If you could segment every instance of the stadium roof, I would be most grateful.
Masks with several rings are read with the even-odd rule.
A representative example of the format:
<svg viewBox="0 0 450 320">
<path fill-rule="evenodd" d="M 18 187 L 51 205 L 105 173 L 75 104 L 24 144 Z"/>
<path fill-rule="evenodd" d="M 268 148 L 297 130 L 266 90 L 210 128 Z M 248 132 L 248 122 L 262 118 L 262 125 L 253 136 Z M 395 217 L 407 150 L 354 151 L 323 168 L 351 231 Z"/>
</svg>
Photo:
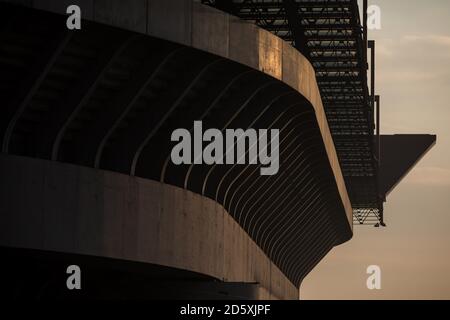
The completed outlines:
<svg viewBox="0 0 450 320">
<path fill-rule="evenodd" d="M 368 88 L 367 71 L 368 67 L 364 32 L 360 18 L 357 0 L 235 0 L 231 1 L 217 0 L 202 1 L 232 14 L 242 19 L 250 21 L 289 42 L 307 57 L 314 67 L 328 121 L 355 214 L 355 222 L 360 223 L 371 220 L 382 220 L 382 198 L 378 189 L 378 163 L 374 141 L 374 108 Z M 364 215 L 366 220 L 359 219 Z"/>
</svg>

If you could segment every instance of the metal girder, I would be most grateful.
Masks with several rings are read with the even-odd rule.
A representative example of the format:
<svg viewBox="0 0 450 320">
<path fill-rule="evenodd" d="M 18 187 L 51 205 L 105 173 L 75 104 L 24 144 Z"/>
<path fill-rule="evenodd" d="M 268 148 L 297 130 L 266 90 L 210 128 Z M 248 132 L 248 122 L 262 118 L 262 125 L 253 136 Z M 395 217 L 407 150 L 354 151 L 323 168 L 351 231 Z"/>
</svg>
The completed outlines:
<svg viewBox="0 0 450 320">
<path fill-rule="evenodd" d="M 305 37 L 303 36 L 305 32 L 305 26 L 302 25 L 301 20 L 301 16 L 298 9 L 298 4 L 293 0 L 283 0 L 283 6 L 286 13 L 289 28 L 294 39 L 294 47 L 298 49 L 302 54 L 307 55 L 309 54 L 309 51 Z"/>
<path fill-rule="evenodd" d="M 231 0 L 233 11 L 221 8 L 245 20 L 252 22 L 289 42 L 309 59 L 316 71 L 316 75 L 329 125 L 332 133 L 352 204 L 353 204 L 358 223 L 370 221 L 369 217 L 382 217 L 382 205 L 378 200 L 378 168 L 374 145 L 374 113 L 373 86 L 369 93 L 367 74 L 367 28 L 360 18 L 357 0 L 235 0 Z M 220 1 L 209 0 L 202 2 L 217 7 Z M 356 183 L 353 177 L 365 177 Z M 361 153 L 359 157 L 351 156 L 356 152 Z"/>
</svg>

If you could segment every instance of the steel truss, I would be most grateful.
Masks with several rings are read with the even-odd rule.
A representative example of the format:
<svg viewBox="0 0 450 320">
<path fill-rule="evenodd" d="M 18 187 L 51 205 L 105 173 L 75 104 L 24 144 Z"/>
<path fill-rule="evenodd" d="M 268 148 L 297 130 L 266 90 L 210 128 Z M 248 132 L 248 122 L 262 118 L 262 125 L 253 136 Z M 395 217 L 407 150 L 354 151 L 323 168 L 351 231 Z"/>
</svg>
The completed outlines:
<svg viewBox="0 0 450 320">
<path fill-rule="evenodd" d="M 356 0 L 206 0 L 205 3 L 252 22 L 289 42 L 308 58 L 314 67 L 324 106 L 349 194 L 354 210 L 354 223 L 358 224 L 383 225 L 383 205 L 378 188 L 378 163 L 374 146 L 374 107 L 368 87 L 367 72 L 367 46 Z"/>
</svg>

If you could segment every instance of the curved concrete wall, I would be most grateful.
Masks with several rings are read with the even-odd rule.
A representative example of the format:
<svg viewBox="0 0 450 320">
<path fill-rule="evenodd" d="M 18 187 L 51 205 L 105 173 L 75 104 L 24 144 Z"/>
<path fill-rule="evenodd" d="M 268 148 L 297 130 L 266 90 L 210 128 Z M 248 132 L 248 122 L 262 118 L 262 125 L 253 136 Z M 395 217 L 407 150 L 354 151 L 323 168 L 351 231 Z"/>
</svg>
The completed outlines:
<svg viewBox="0 0 450 320">
<path fill-rule="evenodd" d="M 271 261 L 223 207 L 215 201 L 183 189 L 158 182 L 116 173 L 56 162 L 8 155 L 0 155 L 0 246 L 44 250 L 98 256 L 157 264 L 202 273 L 225 281 L 259 283 L 259 299 L 298 299 L 298 290 Z"/>
<path fill-rule="evenodd" d="M 82 11 L 82 18 L 133 31 L 146 34 L 189 46 L 230 59 L 261 71 L 287 84 L 302 94 L 313 106 L 329 160 L 349 223 L 352 229 L 352 207 L 350 202 L 334 145 L 322 103 L 313 67 L 308 60 L 289 44 L 267 31 L 263 30 L 251 23 L 246 22 L 193 0 L 135 0 L 131 1 L 109 0 L 66 0 L 62 1 L 40 0 L 30 0 L 26 1 L 9 1 L 23 4 L 39 9 L 65 14 L 67 6 L 71 4 L 78 4 Z"/>
<path fill-rule="evenodd" d="M 73 174 L 73 167 L 48 164 L 48 170 L 26 173 L 34 180 L 36 175 L 44 184 L 30 184 L 13 163 L 5 162 L 11 187 L 3 191 L 6 201 L 0 217 L 14 232 L 4 233 L 3 244 L 15 247 L 42 243 L 42 249 L 82 253 L 150 262 L 199 272 L 230 281 L 259 281 L 267 292 L 274 292 L 272 281 L 280 275 L 284 287 L 298 286 L 306 275 L 332 247 L 351 238 L 351 208 L 316 84 L 314 71 L 308 61 L 293 48 L 271 34 L 214 9 L 187 0 L 171 11 L 168 3 L 148 0 L 129 3 L 92 1 L 92 19 L 118 28 L 84 21 L 84 31 L 66 31 L 64 16 L 20 8 L 16 13 L 25 19 L 16 19 L 16 28 L 22 20 L 41 25 L 48 21 L 48 30 L 61 31 L 74 41 L 62 42 L 59 47 L 67 49 L 52 54 L 54 63 L 42 58 L 37 62 L 48 67 L 38 84 L 60 72 L 67 52 L 75 52 L 78 65 L 91 66 L 88 76 L 75 70 L 62 70 L 80 81 L 57 80 L 59 90 L 65 95 L 52 95 L 54 108 L 44 108 L 38 103 L 41 86 L 35 84 L 36 91 L 29 94 L 30 100 L 21 101 L 22 93 L 11 92 L 9 131 L 5 153 L 62 161 L 125 173 L 121 176 L 82 169 Z M 183 167 L 177 166 L 162 166 L 171 128 L 187 127 L 202 114 L 214 95 L 225 97 L 207 120 L 207 126 L 220 127 L 232 127 L 251 126 L 256 123 L 264 128 L 272 125 L 287 130 L 282 148 L 283 157 L 282 170 L 273 180 L 254 177 L 255 170 L 232 168 Z M 127 78 L 129 68 L 119 72 L 128 86 L 115 86 L 116 90 L 108 90 L 109 70 L 124 59 L 141 62 L 130 75 L 140 75 Z M 209 231 L 217 229 L 216 220 L 224 225 L 234 217 L 245 241 L 234 241 L 242 236 L 232 231 L 209 242 Z M 138 176 L 179 186 L 209 197 L 212 201 L 174 187 L 148 181 L 153 186 L 141 193 L 140 180 L 128 176 Z M 98 144 L 105 137 L 112 141 L 106 154 L 97 163 Z M 38 202 L 38 210 L 23 210 L 20 198 L 23 194 L 31 203 Z M 152 108 L 139 108 L 150 104 L 143 91 L 163 98 Z M 224 216 L 207 223 L 198 217 L 198 207 L 201 212 Z M 206 253 L 216 262 L 202 261 L 203 249 L 211 244 L 219 251 Z M 35 233 L 28 228 L 28 214 L 39 223 Z M 87 57 L 76 48 L 81 42 L 94 53 Z M 54 197 L 45 200 L 32 198 L 42 190 Z M 168 58 L 176 67 L 152 69 L 154 63 L 163 66 Z M 234 87 L 212 86 L 228 77 Z M 168 90 L 160 92 L 158 83 L 172 79 Z M 44 33 L 40 38 L 43 45 L 56 35 Z M 37 110 L 41 113 L 31 126 L 27 120 Z M 148 226 L 148 233 L 138 238 L 135 231 Z M 36 62 L 24 56 L 23 65 L 36 66 Z M 27 77 L 28 68 L 9 73 Z M 104 91 L 111 100 L 95 103 Z M 32 1 L 36 7 L 47 9 L 45 1 Z M 93 199 L 81 190 L 95 188 Z M 198 239 L 182 250 L 188 237 Z M 122 28 L 143 32 L 151 36 L 137 35 Z M 149 210 L 142 216 L 137 213 L 141 205 Z M 274 296 L 285 298 L 292 295 L 277 291 Z M 227 254 L 226 249 L 234 245 L 237 253 Z M 143 247 L 148 259 L 143 261 L 139 253 Z M 239 257 L 236 263 L 224 266 L 234 256 Z M 98 73 L 97 64 L 89 61 L 100 61 L 104 66 Z M 186 109 L 192 118 L 186 122 L 186 115 L 179 117 Z M 74 96 L 70 104 L 65 98 L 68 92 Z M 109 139 L 111 133 L 116 131 L 119 139 Z M 123 124 L 133 130 L 116 130 Z M 160 134 L 148 144 L 155 130 Z M 81 4 L 85 18 L 87 1 Z M 64 2 L 55 11 L 64 12 Z M 94 83 L 86 88 L 86 77 Z M 142 205 L 137 195 L 148 200 Z M 59 148 L 59 136 L 66 142 Z M 63 167 L 60 173 L 61 179 L 53 173 Z M 79 186 L 89 176 L 87 186 Z M 189 105 L 187 96 L 196 98 Z M 65 134 L 66 125 L 74 129 Z M 47 181 L 54 181 L 48 191 Z M 109 107 L 114 98 L 120 101 Z M 21 103 L 15 104 L 14 93 Z M 188 109 L 178 101 L 187 102 Z M 158 40 L 155 36 L 174 41 Z M 160 130 L 161 123 L 169 125 Z"/>
</svg>

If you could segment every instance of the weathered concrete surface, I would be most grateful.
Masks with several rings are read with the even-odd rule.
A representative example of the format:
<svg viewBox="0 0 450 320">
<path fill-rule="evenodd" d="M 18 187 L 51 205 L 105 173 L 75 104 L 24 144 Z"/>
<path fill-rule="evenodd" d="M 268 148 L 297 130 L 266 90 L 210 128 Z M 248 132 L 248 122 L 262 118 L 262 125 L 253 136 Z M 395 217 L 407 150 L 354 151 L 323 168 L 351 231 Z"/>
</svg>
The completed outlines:
<svg viewBox="0 0 450 320">
<path fill-rule="evenodd" d="M 313 67 L 307 59 L 291 46 L 272 34 L 255 26 L 193 0 L 133 0 L 129 1 L 111 0 L 72 0 L 70 4 L 78 4 L 81 8 L 83 18 L 142 33 L 194 47 L 238 62 L 259 70 L 284 82 L 301 93 L 313 106 L 328 156 L 348 219 L 350 227 L 352 227 L 352 209 L 341 170 L 333 141 L 323 107 Z M 65 14 L 65 0 L 57 4 L 50 0 L 28 0 L 25 5 L 62 14 Z M 10 2 L 24 2 L 19 0 Z"/>
<path fill-rule="evenodd" d="M 147 34 L 156 37 L 166 39 L 170 39 L 174 42 L 180 43 L 191 47 L 192 21 L 192 1 L 168 0 L 160 2 L 154 1 L 148 1 L 148 18 L 147 23 L 148 29 Z M 161 14 L 161 12 L 170 12 L 170 14 Z"/>
<path fill-rule="evenodd" d="M 90 20 L 94 18 L 94 1 L 90 0 L 77 0 L 79 1 L 65 0 L 52 1 L 44 0 L 30 0 L 29 2 L 33 3 L 34 7 L 53 12 L 60 13 L 65 13 L 68 6 L 75 4 L 79 6 L 81 10 L 82 18 Z"/>
<path fill-rule="evenodd" d="M 146 33 L 147 29 L 147 0 L 133 0 L 132 2 L 124 1 L 96 0 L 93 2 L 94 14 L 94 20 L 98 22 L 116 26 L 122 28 L 142 33 Z"/>
<path fill-rule="evenodd" d="M 91 255 L 158 264 L 198 272 L 226 281 L 234 282 L 259 283 L 259 299 L 298 299 L 298 290 L 271 261 L 222 206 L 212 200 L 179 188 L 153 181 L 116 173 L 56 162 L 1 154 L 0 162 L 0 245 L 5 246 Z"/>
</svg>

